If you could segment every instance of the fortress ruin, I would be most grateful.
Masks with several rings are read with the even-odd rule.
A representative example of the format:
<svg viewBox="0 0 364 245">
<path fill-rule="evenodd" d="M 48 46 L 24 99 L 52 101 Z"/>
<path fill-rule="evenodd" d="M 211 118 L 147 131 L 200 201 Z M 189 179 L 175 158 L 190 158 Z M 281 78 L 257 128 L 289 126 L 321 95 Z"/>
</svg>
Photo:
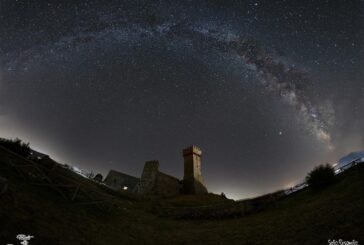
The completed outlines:
<svg viewBox="0 0 364 245">
<path fill-rule="evenodd" d="M 113 170 L 110 171 L 105 179 L 104 183 L 114 190 L 121 190 L 142 195 L 149 195 L 172 196 L 182 194 L 204 194 L 208 192 L 204 185 L 201 170 L 201 160 L 202 152 L 200 148 L 196 146 L 192 146 L 183 150 L 184 166 L 184 176 L 183 180 L 178 180 L 180 179 L 164 173 L 159 170 L 159 164 L 158 160 L 147 161 L 144 166 L 143 171 L 140 178 L 135 177 Z"/>
</svg>

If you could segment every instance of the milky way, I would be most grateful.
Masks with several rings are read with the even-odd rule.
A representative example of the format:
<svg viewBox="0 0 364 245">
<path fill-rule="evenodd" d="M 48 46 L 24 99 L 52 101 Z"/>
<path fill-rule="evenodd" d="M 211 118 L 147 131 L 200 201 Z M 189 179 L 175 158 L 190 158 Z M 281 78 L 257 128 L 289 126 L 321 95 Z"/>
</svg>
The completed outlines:
<svg viewBox="0 0 364 245">
<path fill-rule="evenodd" d="M 212 191 L 222 191 L 234 196 L 249 196 L 274 190 L 300 180 L 309 169 L 321 162 L 334 161 L 343 154 L 364 147 L 363 127 L 364 89 L 362 81 L 362 31 L 362 1 L 335 3 L 268 1 L 248 1 L 239 3 L 210 1 L 189 2 L 149 1 L 83 1 L 71 3 L 31 2 L 0 0 L 0 56 L 0 132 L 7 137 L 22 137 L 38 149 L 51 154 L 59 160 L 105 174 L 111 168 L 138 176 L 145 160 L 160 159 L 162 169 L 181 178 L 182 169 L 180 149 L 190 144 L 198 144 L 204 150 L 203 175 Z"/>
<path fill-rule="evenodd" d="M 286 102 L 295 107 L 302 117 L 311 133 L 327 145 L 329 149 L 334 149 L 331 140 L 331 136 L 328 130 L 329 123 L 322 118 L 322 114 L 306 95 L 304 90 L 299 88 L 309 82 L 304 73 L 290 66 L 279 61 L 271 54 L 266 52 L 263 46 L 259 45 L 257 41 L 243 36 L 236 35 L 230 32 L 226 33 L 220 28 L 207 29 L 192 23 L 178 22 L 168 22 L 154 25 L 150 23 L 146 22 L 141 25 L 140 23 L 133 23 L 132 20 L 124 20 L 128 24 L 126 27 L 114 26 L 110 29 L 104 29 L 97 32 L 79 32 L 77 36 L 70 36 L 62 39 L 45 47 L 40 47 L 32 48 L 21 52 L 20 57 L 15 54 L 9 56 L 14 56 L 7 65 L 8 69 L 12 69 L 16 66 L 27 66 L 22 62 L 30 62 L 29 59 L 33 59 L 35 53 L 39 52 L 37 48 L 42 50 L 42 52 L 49 52 L 54 50 L 61 51 L 71 46 L 80 45 L 85 42 L 89 42 L 97 40 L 104 40 L 110 38 L 142 38 L 134 34 L 145 35 L 161 35 L 173 39 L 185 38 L 191 41 L 198 41 L 203 40 L 204 44 L 217 49 L 223 52 L 228 52 L 239 55 L 246 64 L 252 65 L 261 81 L 267 88 L 283 98 Z"/>
</svg>

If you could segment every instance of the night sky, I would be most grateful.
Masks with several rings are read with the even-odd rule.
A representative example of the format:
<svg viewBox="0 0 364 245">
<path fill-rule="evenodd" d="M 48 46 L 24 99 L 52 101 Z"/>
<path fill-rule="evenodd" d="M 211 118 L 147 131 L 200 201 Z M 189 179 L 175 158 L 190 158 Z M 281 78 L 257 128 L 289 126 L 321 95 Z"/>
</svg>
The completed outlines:
<svg viewBox="0 0 364 245">
<path fill-rule="evenodd" d="M 347 153 L 364 149 L 364 42 L 364 1 L 354 0 L 258 1 L 139 1 L 135 0 L 121 1 L 48 1 L 0 0 L 0 137 L 22 138 L 36 149 L 63 163 L 106 174 L 111 168 L 139 177 L 146 160 L 159 159 L 161 171 L 183 178 L 182 148 L 194 144 L 203 150 L 202 173 L 209 191 L 218 193 L 223 192 L 229 197 L 245 198 L 287 187 L 299 182 L 316 165 L 327 162 L 332 163 Z"/>
</svg>

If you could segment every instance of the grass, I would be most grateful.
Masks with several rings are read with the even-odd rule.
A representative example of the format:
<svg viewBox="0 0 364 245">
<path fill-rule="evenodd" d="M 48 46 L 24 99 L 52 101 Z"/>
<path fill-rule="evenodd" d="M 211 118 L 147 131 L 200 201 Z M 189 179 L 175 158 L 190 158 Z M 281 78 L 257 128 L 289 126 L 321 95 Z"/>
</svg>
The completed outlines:
<svg viewBox="0 0 364 245">
<path fill-rule="evenodd" d="M 98 244 L 102 245 L 123 244 L 311 244 L 327 244 L 328 239 L 358 240 L 360 245 L 364 240 L 364 166 L 356 166 L 337 177 L 333 185 L 321 191 L 313 191 L 308 189 L 279 200 L 275 204 L 262 211 L 236 218 L 191 219 L 177 219 L 169 217 L 160 217 L 153 212 L 155 204 L 160 208 L 173 207 L 188 207 L 212 205 L 232 202 L 215 195 L 206 195 L 201 197 L 191 196 L 184 196 L 161 200 L 141 200 L 114 195 L 113 208 L 109 211 L 97 206 L 83 206 L 65 200 L 53 190 L 42 186 L 29 185 L 29 180 L 20 178 L 13 169 L 6 167 L 4 161 L 10 158 L 14 161 L 23 161 L 0 149 L 0 175 L 9 179 L 9 191 L 0 198 L 0 244 L 14 243 L 19 244 L 15 239 L 16 234 L 31 234 L 36 237 L 29 244 L 65 244 L 69 245 L 78 244 Z M 87 188 L 94 188 L 94 183 L 90 182 Z M 77 177 L 73 176 L 76 181 L 86 181 Z M 64 172 L 65 176 L 72 173 Z"/>
</svg>

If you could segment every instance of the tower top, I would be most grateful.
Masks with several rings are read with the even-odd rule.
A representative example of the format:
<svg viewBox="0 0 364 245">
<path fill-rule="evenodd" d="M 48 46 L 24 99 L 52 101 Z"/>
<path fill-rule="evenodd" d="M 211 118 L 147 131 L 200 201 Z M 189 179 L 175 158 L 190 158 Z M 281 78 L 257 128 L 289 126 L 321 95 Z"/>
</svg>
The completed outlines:
<svg viewBox="0 0 364 245">
<path fill-rule="evenodd" d="M 202 150 L 198 147 L 194 145 L 193 145 L 189 147 L 188 147 L 183 150 L 183 156 L 185 156 L 195 154 L 201 156 L 202 154 Z"/>
<path fill-rule="evenodd" d="M 159 166 L 159 161 L 157 160 L 149 160 L 151 161 L 146 161 L 144 167 L 149 168 L 157 168 L 158 170 Z"/>
</svg>

